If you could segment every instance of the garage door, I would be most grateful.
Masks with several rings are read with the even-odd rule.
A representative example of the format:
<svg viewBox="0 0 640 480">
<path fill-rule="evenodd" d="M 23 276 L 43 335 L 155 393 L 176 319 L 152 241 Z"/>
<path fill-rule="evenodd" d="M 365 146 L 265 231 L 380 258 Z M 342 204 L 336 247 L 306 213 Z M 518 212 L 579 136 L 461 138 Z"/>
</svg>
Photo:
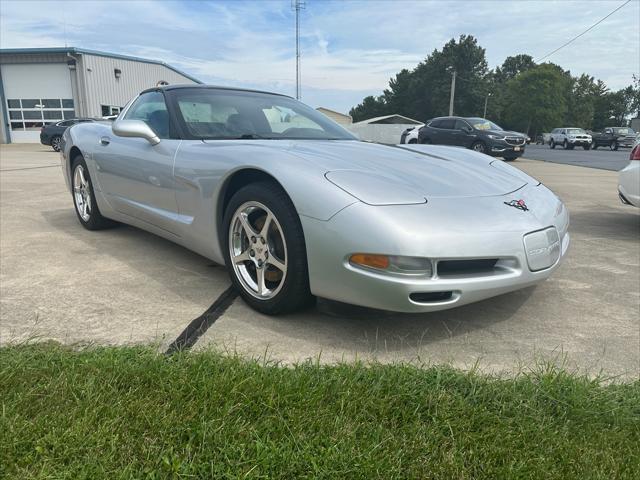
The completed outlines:
<svg viewBox="0 0 640 480">
<path fill-rule="evenodd" d="M 39 132 L 44 125 L 75 117 L 75 110 L 71 87 L 70 71 L 65 64 L 6 64 L 1 66 L 3 83 L 6 100 L 6 107 L 8 113 L 11 139 L 13 143 L 32 142 L 39 142 Z"/>
</svg>

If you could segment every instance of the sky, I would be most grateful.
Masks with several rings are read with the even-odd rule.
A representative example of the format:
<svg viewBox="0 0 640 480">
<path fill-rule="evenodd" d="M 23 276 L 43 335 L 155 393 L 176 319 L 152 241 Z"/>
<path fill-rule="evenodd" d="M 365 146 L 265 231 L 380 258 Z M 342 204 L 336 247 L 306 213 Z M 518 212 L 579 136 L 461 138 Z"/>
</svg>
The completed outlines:
<svg viewBox="0 0 640 480">
<path fill-rule="evenodd" d="M 412 69 L 431 52 L 462 34 L 473 34 L 485 49 L 490 69 L 500 65 L 507 56 L 525 53 L 538 59 L 577 35 L 620 5 L 625 0 L 491 0 L 432 1 L 428 0 L 306 0 L 305 8 L 301 11 L 302 101 L 314 107 L 322 106 L 346 113 L 367 95 L 379 95 L 394 75 L 403 68 Z M 49 47 L 70 46 L 145 57 L 164 61 L 207 83 L 260 89 L 295 95 L 295 26 L 291 0 L 156 1 L 114 0 L 107 1 L 53 0 L 46 1 L 0 0 L 0 48 Z M 547 59 L 576 74 L 586 73 L 604 81 L 613 90 L 627 86 L 640 71 L 640 0 L 632 0 L 629 4 L 574 42 Z"/>
</svg>

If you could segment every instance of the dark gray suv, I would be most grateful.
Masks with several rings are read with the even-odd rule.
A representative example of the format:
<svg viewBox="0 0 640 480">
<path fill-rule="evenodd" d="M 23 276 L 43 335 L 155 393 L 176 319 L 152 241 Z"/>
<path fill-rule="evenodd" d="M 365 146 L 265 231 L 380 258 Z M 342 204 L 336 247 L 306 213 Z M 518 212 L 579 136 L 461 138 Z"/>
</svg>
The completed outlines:
<svg viewBox="0 0 640 480">
<path fill-rule="evenodd" d="M 489 120 L 476 117 L 440 117 L 431 120 L 420 130 L 418 138 L 419 143 L 458 146 L 467 148 L 496 157 L 501 157 L 508 161 L 514 160 L 523 154 L 526 146 L 526 136 L 517 132 L 506 131 Z"/>
</svg>

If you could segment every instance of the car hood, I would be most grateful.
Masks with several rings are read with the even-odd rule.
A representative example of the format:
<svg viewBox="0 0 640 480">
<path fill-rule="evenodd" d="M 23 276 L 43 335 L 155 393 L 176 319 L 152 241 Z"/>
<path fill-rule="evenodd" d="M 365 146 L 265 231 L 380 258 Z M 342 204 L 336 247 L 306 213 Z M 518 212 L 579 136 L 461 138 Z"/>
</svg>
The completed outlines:
<svg viewBox="0 0 640 480">
<path fill-rule="evenodd" d="M 291 143 L 289 153 L 302 158 L 324 171 L 326 179 L 365 203 L 376 205 L 423 203 L 430 198 L 441 197 L 480 197 L 504 195 L 519 189 L 533 180 L 518 170 L 505 164 L 498 168 L 490 164 L 495 160 L 485 155 L 460 148 L 420 145 L 391 146 L 354 141 L 297 141 Z"/>
</svg>

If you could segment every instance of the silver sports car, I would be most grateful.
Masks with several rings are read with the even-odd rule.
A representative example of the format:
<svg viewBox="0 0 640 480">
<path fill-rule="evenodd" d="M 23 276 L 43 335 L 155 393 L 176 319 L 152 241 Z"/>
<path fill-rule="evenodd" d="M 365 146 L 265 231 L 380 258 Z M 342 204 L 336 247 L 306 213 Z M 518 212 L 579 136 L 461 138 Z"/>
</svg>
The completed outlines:
<svg viewBox="0 0 640 480">
<path fill-rule="evenodd" d="M 389 146 L 360 142 L 354 136 L 318 112 L 289 97 L 264 92 L 205 86 L 167 86 L 146 90 L 129 103 L 113 123 L 84 123 L 65 130 L 62 145 L 62 166 L 79 221 L 86 229 L 97 230 L 122 222 L 153 232 L 227 266 L 232 281 L 248 305 L 267 314 L 285 313 L 305 306 L 316 296 L 379 309 L 406 312 L 426 312 L 454 307 L 529 286 L 546 279 L 558 266 L 569 246 L 569 214 L 559 198 L 536 180 L 501 161 L 470 150 L 426 145 Z"/>
</svg>

